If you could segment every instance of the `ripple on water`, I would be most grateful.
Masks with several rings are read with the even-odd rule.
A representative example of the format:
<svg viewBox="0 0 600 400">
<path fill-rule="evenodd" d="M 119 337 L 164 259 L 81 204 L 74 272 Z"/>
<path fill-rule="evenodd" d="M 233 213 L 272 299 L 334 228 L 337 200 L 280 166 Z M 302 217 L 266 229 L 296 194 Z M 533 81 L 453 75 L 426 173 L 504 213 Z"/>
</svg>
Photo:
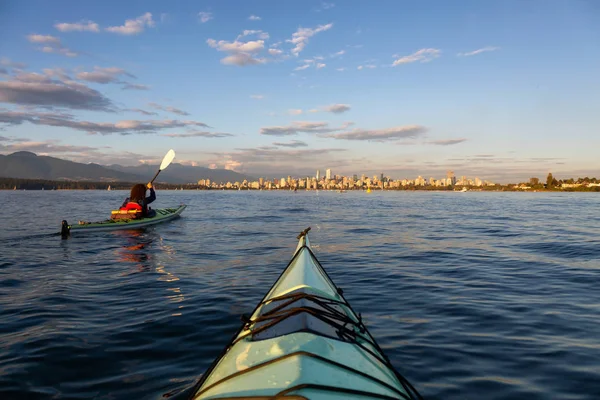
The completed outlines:
<svg viewBox="0 0 600 400">
<path fill-rule="evenodd" d="M 393 364 L 429 399 L 549 399 L 594 400 L 600 397 L 600 266 L 599 218 L 600 204 L 596 196 L 584 194 L 456 193 L 335 193 L 221 192 L 160 192 L 158 201 L 162 205 L 189 203 L 182 219 L 147 230 L 100 234 L 63 240 L 53 235 L 62 220 L 93 219 L 122 201 L 122 192 L 53 192 L 0 193 L 6 216 L 18 215 L 0 235 L 0 399 L 59 399 L 185 398 L 193 384 L 223 349 L 240 325 L 239 314 L 250 312 L 289 261 L 298 231 L 312 225 L 311 240 L 319 259 L 364 321 Z M 45 205 L 31 223 L 17 213 L 23 203 Z"/>
</svg>

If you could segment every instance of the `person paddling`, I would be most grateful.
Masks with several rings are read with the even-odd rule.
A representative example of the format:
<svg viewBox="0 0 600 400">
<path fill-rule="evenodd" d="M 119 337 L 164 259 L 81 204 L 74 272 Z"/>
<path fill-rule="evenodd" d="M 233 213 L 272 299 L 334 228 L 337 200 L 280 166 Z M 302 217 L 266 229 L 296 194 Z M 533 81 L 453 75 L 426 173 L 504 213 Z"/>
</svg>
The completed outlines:
<svg viewBox="0 0 600 400">
<path fill-rule="evenodd" d="M 146 185 L 142 184 L 137 184 L 133 186 L 131 190 L 130 195 L 123 203 L 120 210 L 138 210 L 142 212 L 142 217 L 152 217 L 156 214 L 154 210 L 148 208 L 148 204 L 152 203 L 156 198 L 155 190 L 151 182 Z M 148 188 L 150 191 L 150 196 L 146 197 L 146 191 Z"/>
</svg>

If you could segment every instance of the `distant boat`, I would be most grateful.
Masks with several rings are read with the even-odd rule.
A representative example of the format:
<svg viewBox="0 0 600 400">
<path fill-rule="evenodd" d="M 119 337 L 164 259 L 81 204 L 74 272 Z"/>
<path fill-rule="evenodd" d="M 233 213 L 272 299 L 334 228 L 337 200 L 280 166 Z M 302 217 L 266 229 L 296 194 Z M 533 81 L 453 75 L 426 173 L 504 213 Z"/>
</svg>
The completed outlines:
<svg viewBox="0 0 600 400">
<path fill-rule="evenodd" d="M 367 188 L 366 193 L 371 193 L 372 192 L 370 188 L 371 187 Z"/>
<path fill-rule="evenodd" d="M 109 191 L 111 191 L 111 186 L 109 185 L 107 189 Z"/>
<path fill-rule="evenodd" d="M 461 191 L 462 192 L 466 192 L 469 190 L 465 187 L 463 187 Z"/>
<path fill-rule="evenodd" d="M 16 190 L 17 188 L 18 187 L 14 186 L 13 190 Z"/>
</svg>

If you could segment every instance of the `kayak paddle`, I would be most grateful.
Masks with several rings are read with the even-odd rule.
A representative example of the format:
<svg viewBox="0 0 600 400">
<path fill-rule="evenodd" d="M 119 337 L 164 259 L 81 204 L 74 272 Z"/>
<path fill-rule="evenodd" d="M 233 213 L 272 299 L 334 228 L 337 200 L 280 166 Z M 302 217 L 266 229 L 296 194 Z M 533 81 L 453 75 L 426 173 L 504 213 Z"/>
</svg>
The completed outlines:
<svg viewBox="0 0 600 400">
<path fill-rule="evenodd" d="M 150 184 L 152 184 L 162 170 L 166 169 L 171 163 L 175 157 L 175 153 L 173 149 L 170 149 L 166 155 L 164 157 L 158 171 L 157 172 L 150 182 Z"/>
</svg>

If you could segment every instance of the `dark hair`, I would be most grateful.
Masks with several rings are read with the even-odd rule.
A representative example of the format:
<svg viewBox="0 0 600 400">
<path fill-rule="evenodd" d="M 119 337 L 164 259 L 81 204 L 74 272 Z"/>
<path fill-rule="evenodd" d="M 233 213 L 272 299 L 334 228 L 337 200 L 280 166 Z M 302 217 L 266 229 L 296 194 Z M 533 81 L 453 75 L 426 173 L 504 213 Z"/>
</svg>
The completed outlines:
<svg viewBox="0 0 600 400">
<path fill-rule="evenodd" d="M 146 186 L 143 184 L 137 184 L 132 187 L 130 195 L 130 201 L 133 202 L 141 202 L 145 199 L 146 191 Z"/>
</svg>

